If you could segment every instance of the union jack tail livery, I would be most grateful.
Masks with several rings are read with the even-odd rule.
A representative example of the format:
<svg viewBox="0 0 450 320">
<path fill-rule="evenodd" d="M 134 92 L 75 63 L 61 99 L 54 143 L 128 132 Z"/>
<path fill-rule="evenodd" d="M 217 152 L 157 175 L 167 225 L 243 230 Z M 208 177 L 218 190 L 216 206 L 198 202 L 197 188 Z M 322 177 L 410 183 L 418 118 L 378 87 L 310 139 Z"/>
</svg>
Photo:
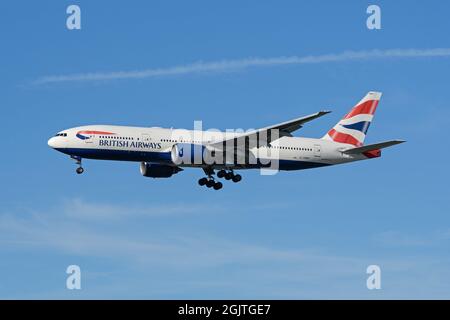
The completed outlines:
<svg viewBox="0 0 450 320">
<path fill-rule="evenodd" d="M 329 131 L 322 139 L 336 141 L 334 142 L 349 144 L 358 147 L 362 146 L 364 142 L 368 129 L 371 123 L 379 101 L 382 94 L 381 92 L 369 92 L 357 105 L 352 108 L 350 112 Z"/>
</svg>

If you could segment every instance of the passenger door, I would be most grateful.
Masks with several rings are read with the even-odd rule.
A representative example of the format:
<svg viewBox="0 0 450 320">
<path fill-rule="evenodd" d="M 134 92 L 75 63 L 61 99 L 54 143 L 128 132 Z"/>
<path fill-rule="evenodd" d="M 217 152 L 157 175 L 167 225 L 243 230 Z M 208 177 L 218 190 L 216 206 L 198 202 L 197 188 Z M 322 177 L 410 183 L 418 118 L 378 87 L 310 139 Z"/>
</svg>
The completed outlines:
<svg viewBox="0 0 450 320">
<path fill-rule="evenodd" d="M 142 142 L 151 142 L 151 138 L 149 134 L 143 133 L 142 135 L 141 133 L 141 138 Z"/>
<path fill-rule="evenodd" d="M 314 158 L 319 158 L 320 160 L 321 156 L 321 145 L 316 144 L 313 148 Z"/>
</svg>

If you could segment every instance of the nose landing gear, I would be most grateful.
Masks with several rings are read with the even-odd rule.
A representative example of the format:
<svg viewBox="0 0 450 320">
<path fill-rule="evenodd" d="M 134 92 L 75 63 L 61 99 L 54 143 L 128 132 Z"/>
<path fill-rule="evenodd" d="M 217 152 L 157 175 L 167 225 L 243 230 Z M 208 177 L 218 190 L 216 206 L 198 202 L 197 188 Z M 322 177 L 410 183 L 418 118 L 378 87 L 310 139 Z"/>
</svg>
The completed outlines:
<svg viewBox="0 0 450 320">
<path fill-rule="evenodd" d="M 77 165 L 78 165 L 78 169 L 77 167 L 76 172 L 78 174 L 82 174 L 84 172 L 84 168 L 82 166 L 82 158 L 77 156 L 71 156 L 71 158 L 75 160 Z"/>
</svg>

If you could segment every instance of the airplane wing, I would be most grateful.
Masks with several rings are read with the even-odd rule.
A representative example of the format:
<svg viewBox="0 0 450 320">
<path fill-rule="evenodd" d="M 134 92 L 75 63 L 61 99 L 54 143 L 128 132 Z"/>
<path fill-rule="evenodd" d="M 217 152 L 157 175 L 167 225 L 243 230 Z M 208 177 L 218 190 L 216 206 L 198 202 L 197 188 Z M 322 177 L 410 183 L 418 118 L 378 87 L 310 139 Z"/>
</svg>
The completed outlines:
<svg viewBox="0 0 450 320">
<path fill-rule="evenodd" d="M 299 129 L 306 123 L 322 116 L 331 112 L 332 111 L 321 111 L 310 115 L 298 118 L 288 121 L 270 126 L 257 130 L 255 131 L 259 132 L 275 129 L 281 130 L 279 131 L 285 134 L 282 136 L 291 136 L 291 133 Z"/>
<path fill-rule="evenodd" d="M 354 148 L 348 149 L 343 151 L 343 153 L 348 154 L 358 154 L 370 151 L 384 148 L 399 144 L 405 142 L 404 140 L 391 140 L 393 141 L 389 141 L 372 144 Z"/>
<path fill-rule="evenodd" d="M 284 136 L 292 136 L 292 132 L 293 132 L 299 129 L 306 123 L 322 116 L 331 112 L 332 111 L 321 111 L 316 113 L 284 122 L 273 125 L 259 129 L 247 132 L 237 136 L 217 142 L 211 144 L 209 145 L 217 148 L 221 148 L 223 146 L 229 141 L 236 139 L 241 139 L 260 140 L 260 145 L 264 144 L 268 144 L 277 139 Z M 277 134 L 272 134 L 272 130 L 279 130 Z"/>
</svg>

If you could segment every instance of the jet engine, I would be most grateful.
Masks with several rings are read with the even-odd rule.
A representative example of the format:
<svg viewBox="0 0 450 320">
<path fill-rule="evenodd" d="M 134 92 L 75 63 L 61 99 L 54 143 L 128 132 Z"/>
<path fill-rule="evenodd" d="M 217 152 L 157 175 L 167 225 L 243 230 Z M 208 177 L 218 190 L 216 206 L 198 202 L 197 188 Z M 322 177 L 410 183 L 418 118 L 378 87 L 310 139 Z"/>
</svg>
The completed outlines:
<svg viewBox="0 0 450 320">
<path fill-rule="evenodd" d="M 146 177 L 157 178 L 168 178 L 182 170 L 181 168 L 174 166 L 155 164 L 144 162 L 143 161 L 140 165 L 140 171 L 142 175 Z"/>
<path fill-rule="evenodd" d="M 252 152 L 247 151 L 243 152 L 228 151 L 199 144 L 181 143 L 177 143 L 172 147 L 171 154 L 171 160 L 175 165 L 192 166 L 205 164 L 208 165 L 239 164 L 256 164 L 257 160 Z"/>
<path fill-rule="evenodd" d="M 178 143 L 173 146 L 171 153 L 171 159 L 173 163 L 177 165 L 182 165 L 180 164 L 186 165 L 203 164 L 206 160 L 210 158 L 211 152 L 203 145 L 198 144 L 182 143 Z"/>
</svg>

